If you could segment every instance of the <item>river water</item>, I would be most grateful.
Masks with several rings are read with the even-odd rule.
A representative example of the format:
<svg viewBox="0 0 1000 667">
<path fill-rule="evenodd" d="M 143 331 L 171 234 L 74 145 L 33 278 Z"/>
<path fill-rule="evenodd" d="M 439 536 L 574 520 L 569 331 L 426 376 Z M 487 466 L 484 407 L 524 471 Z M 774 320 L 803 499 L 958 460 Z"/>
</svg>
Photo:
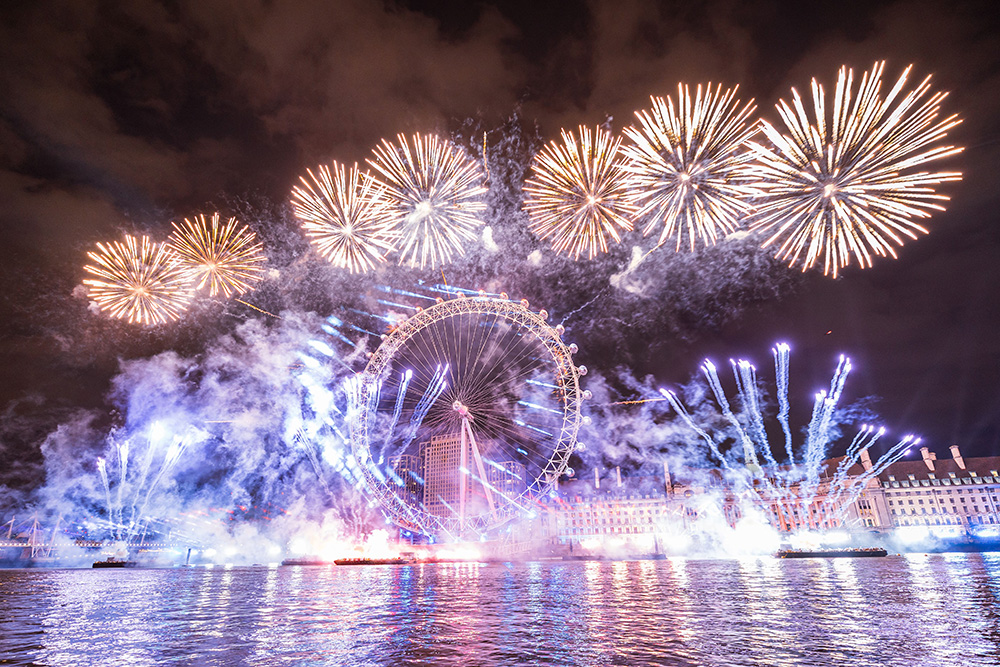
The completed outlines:
<svg viewBox="0 0 1000 667">
<path fill-rule="evenodd" d="M 948 554 L 859 559 L 778 560 L 773 558 L 651 561 L 331 567 L 259 567 L 110 570 L 0 570 L 0 664 L 79 665 L 664 665 L 1000 665 L 1000 554 Z"/>
</svg>

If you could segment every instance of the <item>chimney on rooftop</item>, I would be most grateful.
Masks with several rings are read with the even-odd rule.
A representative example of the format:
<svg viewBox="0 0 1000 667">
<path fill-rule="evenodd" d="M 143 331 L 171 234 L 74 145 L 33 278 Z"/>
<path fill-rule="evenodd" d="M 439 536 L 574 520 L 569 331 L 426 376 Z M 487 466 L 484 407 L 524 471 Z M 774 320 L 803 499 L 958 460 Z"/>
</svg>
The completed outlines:
<svg viewBox="0 0 1000 667">
<path fill-rule="evenodd" d="M 920 451 L 924 462 L 928 469 L 933 472 L 934 470 L 934 461 L 936 457 L 930 452 L 929 447 L 925 446 L 920 448 Z"/>
<path fill-rule="evenodd" d="M 600 482 L 598 470 L 595 466 L 594 471 L 594 477 L 595 489 L 600 489 Z"/>
<path fill-rule="evenodd" d="M 620 470 L 620 466 L 616 466 L 617 487 L 621 487 L 622 486 L 622 482 Z"/>
<path fill-rule="evenodd" d="M 963 470 L 967 469 L 966 468 L 964 460 L 960 452 L 958 445 L 952 445 L 950 448 L 953 458 L 956 464 Z"/>
<path fill-rule="evenodd" d="M 863 466 L 866 471 L 869 471 L 873 469 L 873 466 L 871 458 L 867 448 L 863 448 L 860 453 L 860 459 Z"/>
</svg>

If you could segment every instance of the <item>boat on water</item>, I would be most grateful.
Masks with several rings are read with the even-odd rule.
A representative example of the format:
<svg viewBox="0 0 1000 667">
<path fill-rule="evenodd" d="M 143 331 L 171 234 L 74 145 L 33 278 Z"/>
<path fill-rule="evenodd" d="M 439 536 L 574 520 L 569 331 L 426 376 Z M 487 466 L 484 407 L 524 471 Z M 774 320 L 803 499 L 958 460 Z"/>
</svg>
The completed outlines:
<svg viewBox="0 0 1000 667">
<path fill-rule="evenodd" d="M 416 562 L 413 558 L 373 558 L 358 557 L 354 558 L 337 559 L 333 562 L 338 566 L 349 565 L 389 565 L 412 564 Z"/>
<path fill-rule="evenodd" d="M 871 548 L 854 548 L 809 550 L 801 549 L 781 549 L 774 555 L 778 558 L 788 559 L 803 558 L 827 558 L 850 557 L 884 557 L 888 555 L 886 549 L 877 547 Z"/>
<path fill-rule="evenodd" d="M 281 566 L 329 566 L 334 564 L 332 561 L 315 558 L 289 558 L 291 559 L 286 559 L 281 562 Z"/>
<path fill-rule="evenodd" d="M 137 567 L 137 562 L 113 557 L 109 557 L 108 559 L 94 562 L 91 568 L 130 568 Z"/>
</svg>

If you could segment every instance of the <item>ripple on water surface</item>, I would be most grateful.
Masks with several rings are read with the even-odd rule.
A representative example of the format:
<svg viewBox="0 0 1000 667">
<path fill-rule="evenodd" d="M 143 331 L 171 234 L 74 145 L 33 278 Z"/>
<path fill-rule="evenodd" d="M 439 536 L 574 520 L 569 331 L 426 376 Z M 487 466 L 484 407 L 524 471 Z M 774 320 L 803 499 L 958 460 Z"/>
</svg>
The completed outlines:
<svg viewBox="0 0 1000 667">
<path fill-rule="evenodd" d="M 584 665 L 884 665 L 904 661 L 908 665 L 1000 665 L 1000 554 L 906 555 L 881 559 L 701 560 L 340 567 L 275 567 L 108 570 L 0 570 L 0 664 L 89 665 Z"/>
</svg>

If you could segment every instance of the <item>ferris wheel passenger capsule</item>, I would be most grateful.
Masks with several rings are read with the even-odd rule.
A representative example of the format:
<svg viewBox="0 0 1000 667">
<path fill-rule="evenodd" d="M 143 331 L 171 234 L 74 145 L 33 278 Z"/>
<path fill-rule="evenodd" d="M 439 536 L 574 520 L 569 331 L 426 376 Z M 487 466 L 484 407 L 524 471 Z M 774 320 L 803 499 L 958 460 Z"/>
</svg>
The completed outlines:
<svg viewBox="0 0 1000 667">
<path fill-rule="evenodd" d="M 509 299 L 509 295 L 505 292 L 501 292 L 500 294 L 500 298 L 503 300 L 507 300 Z"/>
<path fill-rule="evenodd" d="M 586 450 L 586 445 L 582 442 L 577 442 L 575 448 L 578 451 L 582 451 Z"/>
<path fill-rule="evenodd" d="M 592 423 L 592 419 L 589 415 L 585 415 L 582 419 L 582 423 L 585 425 L 589 425 Z"/>
<path fill-rule="evenodd" d="M 590 400 L 592 397 L 592 392 L 589 390 L 585 390 L 582 394 L 582 398 L 585 400 Z"/>
<path fill-rule="evenodd" d="M 548 314 L 546 310 L 543 309 L 539 311 L 539 315 L 543 320 L 547 320 L 548 318 Z"/>
<path fill-rule="evenodd" d="M 478 292 L 478 294 L 481 298 L 485 298 L 486 297 L 486 293 L 485 290 L 480 289 Z"/>
<path fill-rule="evenodd" d="M 578 347 L 575 343 L 571 343 L 568 347 L 569 350 L 571 354 L 575 354 L 577 353 L 579 348 Z"/>
<path fill-rule="evenodd" d="M 444 300 L 440 297 L 436 297 L 435 300 L 436 303 L 442 303 L 443 301 Z"/>
<path fill-rule="evenodd" d="M 578 374 L 582 376 L 583 376 L 587 375 L 588 371 L 587 367 L 585 365 L 581 365 L 577 367 Z"/>
<path fill-rule="evenodd" d="M 564 334 L 565 330 L 564 325 L 560 324 L 555 327 L 556 334 L 560 336 Z"/>
</svg>

